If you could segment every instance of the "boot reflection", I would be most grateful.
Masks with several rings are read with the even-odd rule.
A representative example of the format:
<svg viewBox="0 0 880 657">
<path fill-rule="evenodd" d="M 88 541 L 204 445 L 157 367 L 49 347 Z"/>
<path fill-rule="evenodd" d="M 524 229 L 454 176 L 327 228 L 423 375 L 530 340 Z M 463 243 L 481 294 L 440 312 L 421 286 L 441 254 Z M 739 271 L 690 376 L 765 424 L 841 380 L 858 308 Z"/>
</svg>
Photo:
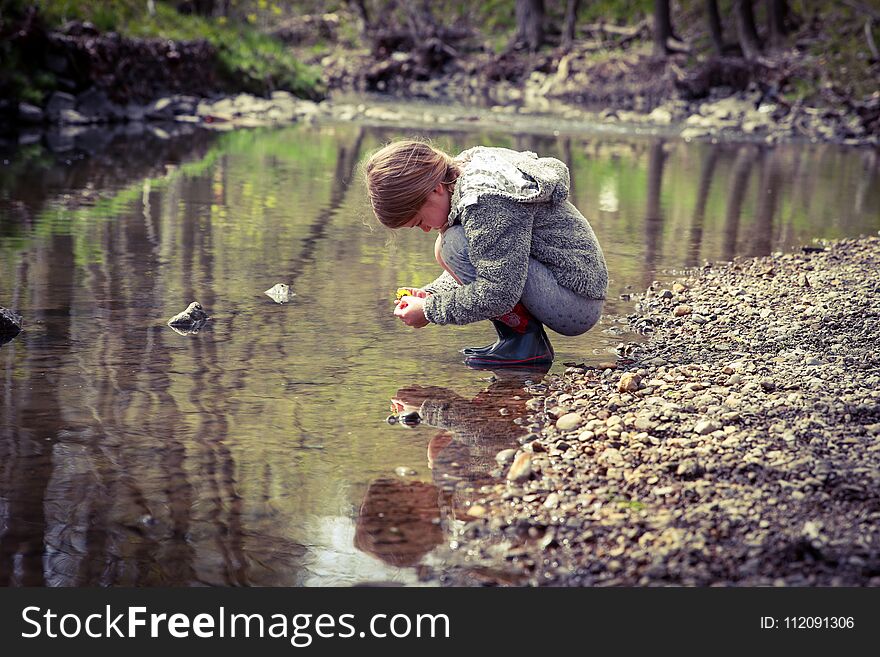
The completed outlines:
<svg viewBox="0 0 880 657">
<path fill-rule="evenodd" d="M 549 367 L 498 371 L 486 388 L 470 399 L 444 387 L 414 385 L 400 388 L 391 400 L 389 423 L 411 428 L 425 426 L 442 429 L 427 442 L 427 461 L 434 483 L 390 478 L 377 479 L 369 486 L 356 521 L 355 547 L 390 564 L 402 567 L 415 565 L 444 539 L 444 529 L 449 523 L 467 518 L 469 490 L 477 486 L 495 481 L 503 474 L 494 457 L 499 451 L 517 445 L 517 438 L 525 432 L 514 420 L 525 415 L 528 396 L 523 389 L 529 380 L 539 380 Z"/>
<path fill-rule="evenodd" d="M 407 426 L 424 425 L 444 430 L 430 439 L 427 448 L 427 459 L 436 485 L 447 491 L 463 481 L 475 485 L 492 482 L 500 473 L 495 457 L 499 451 L 518 446 L 518 438 L 525 433 L 518 419 L 525 416 L 528 396 L 523 389 L 527 382 L 537 380 L 547 371 L 548 367 L 496 371 L 490 384 L 470 400 L 447 388 L 415 385 L 401 388 L 391 400 L 391 407 L 400 424 Z"/>
</svg>

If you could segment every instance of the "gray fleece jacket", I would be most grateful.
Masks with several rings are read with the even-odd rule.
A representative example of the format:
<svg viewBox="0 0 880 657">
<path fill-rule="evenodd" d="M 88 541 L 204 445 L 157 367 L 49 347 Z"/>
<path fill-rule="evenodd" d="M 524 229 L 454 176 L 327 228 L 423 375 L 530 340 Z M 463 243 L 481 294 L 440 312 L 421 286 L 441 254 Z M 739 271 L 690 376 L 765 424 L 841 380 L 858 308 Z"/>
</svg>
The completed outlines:
<svg viewBox="0 0 880 657">
<path fill-rule="evenodd" d="M 430 295 L 424 305 L 426 318 L 434 324 L 466 324 L 498 316 L 510 310 L 521 298 L 531 257 L 546 265 L 559 284 L 588 299 L 605 299 L 609 275 L 603 252 L 589 223 L 568 199 L 570 181 L 568 167 L 558 159 L 500 148 L 476 147 L 463 152 L 456 159 L 462 169 L 452 194 L 448 224 L 461 223 L 467 240 L 469 256 L 477 272 L 477 280 L 461 287 L 447 272 L 424 288 Z"/>
</svg>

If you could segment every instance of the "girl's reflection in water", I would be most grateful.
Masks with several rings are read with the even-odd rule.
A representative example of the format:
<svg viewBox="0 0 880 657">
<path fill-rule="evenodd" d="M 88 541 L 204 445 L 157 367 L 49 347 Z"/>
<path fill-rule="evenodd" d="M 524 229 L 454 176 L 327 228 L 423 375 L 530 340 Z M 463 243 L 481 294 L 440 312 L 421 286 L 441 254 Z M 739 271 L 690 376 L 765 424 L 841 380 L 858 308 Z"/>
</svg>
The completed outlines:
<svg viewBox="0 0 880 657">
<path fill-rule="evenodd" d="M 529 395 L 523 390 L 529 381 L 538 381 L 547 369 L 536 371 L 499 372 L 494 375 L 492 382 L 472 399 L 468 399 L 451 390 L 435 386 L 409 386 L 400 389 L 391 401 L 395 422 L 403 427 L 428 426 L 443 429 L 427 442 L 427 462 L 434 483 L 380 477 L 369 486 L 358 515 L 355 542 L 356 547 L 396 566 L 413 566 L 443 540 L 446 524 L 466 518 L 466 502 L 479 486 L 497 482 L 504 474 L 494 457 L 500 450 L 518 446 L 517 438 L 525 433 L 516 419 L 525 416 Z"/>
</svg>

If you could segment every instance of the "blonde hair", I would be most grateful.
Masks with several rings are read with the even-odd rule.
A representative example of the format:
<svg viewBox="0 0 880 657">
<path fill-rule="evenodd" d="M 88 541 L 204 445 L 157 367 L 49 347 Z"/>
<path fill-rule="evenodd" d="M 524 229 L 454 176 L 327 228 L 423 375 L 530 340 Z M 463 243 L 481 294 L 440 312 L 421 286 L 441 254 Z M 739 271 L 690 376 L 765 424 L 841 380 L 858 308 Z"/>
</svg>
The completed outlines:
<svg viewBox="0 0 880 657">
<path fill-rule="evenodd" d="M 363 168 L 369 198 L 373 211 L 380 223 L 389 228 L 399 228 L 412 219 L 438 184 L 452 185 L 461 171 L 450 155 L 432 146 L 429 142 L 421 140 L 401 140 L 386 145 L 369 157 Z"/>
</svg>

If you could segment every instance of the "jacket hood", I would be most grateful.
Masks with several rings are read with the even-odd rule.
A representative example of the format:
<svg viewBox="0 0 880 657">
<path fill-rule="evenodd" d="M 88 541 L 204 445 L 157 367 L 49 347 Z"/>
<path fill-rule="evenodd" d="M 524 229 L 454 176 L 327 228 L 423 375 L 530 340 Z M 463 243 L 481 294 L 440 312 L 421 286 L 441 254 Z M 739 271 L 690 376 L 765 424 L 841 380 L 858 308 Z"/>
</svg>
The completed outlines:
<svg viewBox="0 0 880 657">
<path fill-rule="evenodd" d="M 448 222 L 452 224 L 468 206 L 475 204 L 482 195 L 494 195 L 526 203 L 556 202 L 565 200 L 568 196 L 570 183 L 569 171 L 566 165 L 558 159 L 549 157 L 539 157 L 533 152 L 519 152 L 508 149 L 480 146 L 464 151 L 454 159 L 461 168 L 461 173 L 455 184 L 451 200 L 451 209 Z"/>
</svg>

